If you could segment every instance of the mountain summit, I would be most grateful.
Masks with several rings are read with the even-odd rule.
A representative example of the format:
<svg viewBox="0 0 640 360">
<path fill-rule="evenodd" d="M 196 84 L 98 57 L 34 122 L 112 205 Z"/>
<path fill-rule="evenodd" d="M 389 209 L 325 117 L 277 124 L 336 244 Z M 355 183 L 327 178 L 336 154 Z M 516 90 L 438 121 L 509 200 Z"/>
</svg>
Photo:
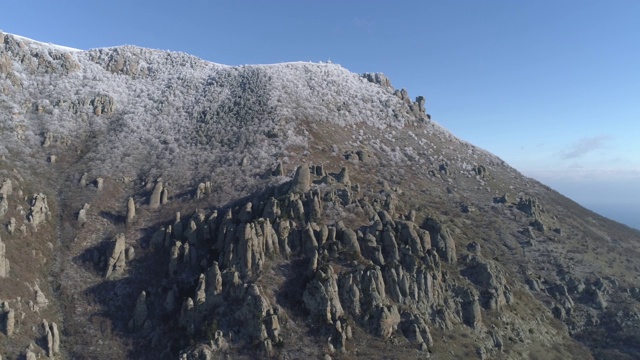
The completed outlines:
<svg viewBox="0 0 640 360">
<path fill-rule="evenodd" d="M 0 33 L 0 264 L 0 356 L 4 359 L 28 358 L 157 359 L 298 358 L 445 359 L 631 359 L 640 357 L 640 290 L 637 277 L 640 264 L 640 233 L 589 211 L 542 184 L 519 173 L 497 157 L 451 135 L 425 112 L 425 98 L 395 89 L 382 73 L 354 74 L 336 64 L 296 63 L 236 66 L 213 64 L 189 55 L 128 46 L 81 51 Z"/>
</svg>

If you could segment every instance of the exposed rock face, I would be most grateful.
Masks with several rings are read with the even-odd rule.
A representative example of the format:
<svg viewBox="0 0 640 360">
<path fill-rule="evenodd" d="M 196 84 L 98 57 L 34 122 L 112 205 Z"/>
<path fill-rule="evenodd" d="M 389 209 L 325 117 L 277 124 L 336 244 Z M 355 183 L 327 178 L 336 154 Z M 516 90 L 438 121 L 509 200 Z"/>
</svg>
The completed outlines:
<svg viewBox="0 0 640 360">
<path fill-rule="evenodd" d="M 337 176 L 336 179 L 338 182 L 348 186 L 352 185 L 351 184 L 351 183 L 349 175 L 348 168 L 344 167 L 343 167 Z"/>
<path fill-rule="evenodd" d="M 317 271 L 315 278 L 307 286 L 304 292 L 303 299 L 305 305 L 312 315 L 325 323 L 331 324 L 344 316 L 344 312 L 340 300 L 338 291 L 337 278 L 333 271 L 331 266 L 328 266 L 323 269 Z"/>
<path fill-rule="evenodd" d="M 7 337 L 11 337 L 13 335 L 15 326 L 15 314 L 14 310 L 10 308 L 8 302 L 3 302 L 0 307 L 0 329 L 4 332 Z"/>
<path fill-rule="evenodd" d="M 107 279 L 120 277 L 124 272 L 125 267 L 126 263 L 126 256 L 125 251 L 126 245 L 125 238 L 124 234 L 118 234 L 111 242 L 107 255 L 108 256 L 107 265 L 105 276 Z"/>
<path fill-rule="evenodd" d="M 128 225 L 132 224 L 135 218 L 136 214 L 136 208 L 134 199 L 131 196 L 128 200 L 127 205 L 126 224 Z"/>
<path fill-rule="evenodd" d="M 89 210 L 90 206 L 89 204 L 85 204 L 81 210 L 79 211 L 77 221 L 78 221 L 78 225 L 82 226 L 86 223 L 87 219 L 87 211 Z"/>
<path fill-rule="evenodd" d="M 8 196 L 12 194 L 13 190 L 12 181 L 9 179 L 5 179 L 0 187 L 0 196 L 1 194 L 3 198 L 7 198 Z"/>
<path fill-rule="evenodd" d="M 99 95 L 90 100 L 90 104 L 93 108 L 94 114 L 98 116 L 103 115 L 109 115 L 113 113 L 115 109 L 115 102 L 112 96 L 106 95 Z"/>
<path fill-rule="evenodd" d="M 0 237 L 0 278 L 5 278 L 9 276 L 10 268 L 10 263 L 8 259 L 6 257 L 6 245 L 2 240 Z"/>
<path fill-rule="evenodd" d="M 362 76 L 370 82 L 377 84 L 385 88 L 393 88 L 390 81 L 384 74 L 380 73 L 364 73 Z"/>
<path fill-rule="evenodd" d="M 7 198 L 0 194 L 0 220 L 2 220 L 7 212 L 9 208 L 9 204 Z"/>
<path fill-rule="evenodd" d="M 504 277 L 492 262 L 484 259 L 478 256 L 472 256 L 468 262 L 469 264 L 461 273 L 481 289 L 480 298 L 482 306 L 487 309 L 494 310 L 500 310 L 501 307 L 511 301 L 512 297 L 509 287 L 506 284 Z"/>
<path fill-rule="evenodd" d="M 51 347 L 53 354 L 59 354 L 60 352 L 60 336 L 57 324 L 55 322 L 51 322 L 50 325 L 50 329 L 52 336 L 52 342 Z"/>
<path fill-rule="evenodd" d="M 138 298 L 135 305 L 131 319 L 128 323 L 128 328 L 132 331 L 141 330 L 145 324 L 146 319 L 147 321 L 148 311 L 146 301 L 146 292 L 143 291 Z"/>
<path fill-rule="evenodd" d="M 294 177 L 292 182 L 291 189 L 292 192 L 300 192 L 305 193 L 310 190 L 310 172 L 309 167 L 305 165 L 300 165 L 297 169 Z"/>
<path fill-rule="evenodd" d="M 149 200 L 149 205 L 150 209 L 156 209 L 160 206 L 161 196 L 164 188 L 163 183 L 162 181 L 158 181 L 155 186 Z"/>
<path fill-rule="evenodd" d="M 432 217 L 429 217 L 425 220 L 424 225 L 425 229 L 429 231 L 431 240 L 438 253 L 443 260 L 449 263 L 456 263 L 457 258 L 456 253 L 456 245 L 447 228 L 438 220 Z"/>
<path fill-rule="evenodd" d="M 42 325 L 42 331 L 43 341 L 45 345 L 45 352 L 47 357 L 52 358 L 60 352 L 60 337 L 58 329 L 56 323 L 49 323 L 45 320 L 43 320 Z"/>
<path fill-rule="evenodd" d="M 49 219 L 51 215 L 47 202 L 47 196 L 41 193 L 39 193 L 34 195 L 31 204 L 31 208 L 27 219 L 32 225 L 36 229 L 42 223 Z"/>
</svg>

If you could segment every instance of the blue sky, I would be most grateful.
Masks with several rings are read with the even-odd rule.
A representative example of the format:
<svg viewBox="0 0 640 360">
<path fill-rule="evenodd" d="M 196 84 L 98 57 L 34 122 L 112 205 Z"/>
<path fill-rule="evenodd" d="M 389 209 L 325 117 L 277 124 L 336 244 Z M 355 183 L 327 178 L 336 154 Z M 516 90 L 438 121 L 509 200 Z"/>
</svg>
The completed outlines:
<svg viewBox="0 0 640 360">
<path fill-rule="evenodd" d="M 334 61 L 355 72 L 385 72 L 397 88 L 406 88 L 412 96 L 425 95 L 427 110 L 434 119 L 460 137 L 496 154 L 527 175 L 532 176 L 593 209 L 640 228 L 640 62 L 640 0 L 565 0 L 343 1 L 118 1 L 101 2 L 68 0 L 48 1 L 15 0 L 5 2 L 0 13 L 0 29 L 42 41 L 83 49 L 128 44 L 190 53 L 207 60 L 231 65 L 293 61 Z M 625 220 L 608 209 L 624 207 Z"/>
</svg>

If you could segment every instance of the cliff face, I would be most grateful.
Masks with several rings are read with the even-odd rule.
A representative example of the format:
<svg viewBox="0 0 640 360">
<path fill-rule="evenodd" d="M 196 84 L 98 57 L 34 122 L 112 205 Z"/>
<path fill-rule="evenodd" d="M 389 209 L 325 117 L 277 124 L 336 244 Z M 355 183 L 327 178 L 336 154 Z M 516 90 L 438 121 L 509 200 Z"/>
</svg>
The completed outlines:
<svg viewBox="0 0 640 360">
<path fill-rule="evenodd" d="M 77 51 L 0 33 L 0 260 L 0 356 L 11 359 L 23 356 L 74 358 L 309 358 L 496 358 L 514 359 L 639 357 L 636 329 L 640 324 L 640 299 L 637 278 L 640 233 L 589 212 L 538 182 L 523 176 L 495 156 L 458 139 L 429 118 L 423 96 L 412 100 L 405 90 L 395 90 L 384 74 L 355 75 L 334 64 L 296 63 L 233 67 L 209 63 L 185 54 L 130 47 Z"/>
</svg>

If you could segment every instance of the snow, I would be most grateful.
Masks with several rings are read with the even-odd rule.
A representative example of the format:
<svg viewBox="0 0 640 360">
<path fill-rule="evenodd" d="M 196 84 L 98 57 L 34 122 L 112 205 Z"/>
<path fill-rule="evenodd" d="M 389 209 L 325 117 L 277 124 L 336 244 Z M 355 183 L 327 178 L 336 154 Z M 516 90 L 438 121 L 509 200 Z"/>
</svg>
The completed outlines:
<svg viewBox="0 0 640 360">
<path fill-rule="evenodd" d="M 14 109 L 20 111 L 0 111 L 0 153 L 41 152 L 42 136 L 49 131 L 60 139 L 72 139 L 74 143 L 87 143 L 87 151 L 80 163 L 91 175 L 104 177 L 119 174 L 128 177 L 148 176 L 163 177 L 168 180 L 191 179 L 195 181 L 214 180 L 223 186 L 226 178 L 241 177 L 248 179 L 246 186 L 251 186 L 251 180 L 288 154 L 290 148 L 308 148 L 308 134 L 300 127 L 301 121 L 332 124 L 348 128 L 360 124 L 384 131 L 402 128 L 415 118 L 404 103 L 389 89 L 370 82 L 338 65 L 327 63 L 293 62 L 274 64 L 231 66 L 209 62 L 188 54 L 127 46 L 92 49 L 86 51 L 42 43 L 23 37 L 10 35 L 29 46 L 29 54 L 36 59 L 39 52 L 56 65 L 61 57 L 55 54 L 72 52 L 78 67 L 67 73 L 33 72 L 14 59 L 13 69 L 20 83 L 15 85 L 8 77 L 0 78 L 0 88 L 12 89 L 0 95 L 0 110 Z M 96 116 L 90 101 L 98 96 L 111 97 L 116 107 L 113 113 Z M 380 146 L 397 161 L 407 161 L 399 147 L 393 150 Z M 429 123 L 429 130 L 444 137 L 450 136 L 447 131 Z M 245 155 L 250 159 L 251 166 L 245 169 L 237 166 Z M 40 113 L 34 113 L 32 104 L 37 104 L 44 110 Z"/>
<path fill-rule="evenodd" d="M 49 43 L 45 43 L 41 42 L 22 36 L 8 33 L 3 34 L 14 36 L 13 37 L 20 40 L 29 45 L 43 48 L 54 49 L 59 51 L 68 52 L 73 52 L 82 51 L 82 50 L 70 47 L 62 46 Z"/>
</svg>

